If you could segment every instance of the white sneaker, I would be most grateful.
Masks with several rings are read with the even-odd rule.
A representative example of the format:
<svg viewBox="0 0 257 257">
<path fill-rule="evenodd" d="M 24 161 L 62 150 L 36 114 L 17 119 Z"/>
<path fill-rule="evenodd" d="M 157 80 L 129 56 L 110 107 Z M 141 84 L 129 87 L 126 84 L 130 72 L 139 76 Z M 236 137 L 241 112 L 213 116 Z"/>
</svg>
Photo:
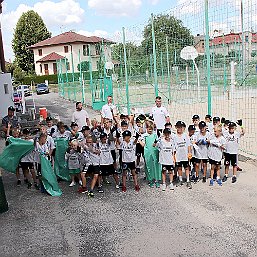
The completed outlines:
<svg viewBox="0 0 257 257">
<path fill-rule="evenodd" d="M 82 187 L 83 184 L 81 180 L 79 180 L 79 183 Z"/>
<path fill-rule="evenodd" d="M 118 189 L 120 188 L 119 185 L 116 185 L 115 188 Z"/>
<path fill-rule="evenodd" d="M 170 190 L 174 190 L 174 185 L 172 184 L 170 184 L 169 187 Z"/>
<path fill-rule="evenodd" d="M 165 191 L 166 189 L 166 184 L 162 184 L 162 191 Z"/>
<path fill-rule="evenodd" d="M 76 183 L 75 182 L 71 182 L 69 186 L 70 187 L 72 187 L 76 185 Z"/>
</svg>

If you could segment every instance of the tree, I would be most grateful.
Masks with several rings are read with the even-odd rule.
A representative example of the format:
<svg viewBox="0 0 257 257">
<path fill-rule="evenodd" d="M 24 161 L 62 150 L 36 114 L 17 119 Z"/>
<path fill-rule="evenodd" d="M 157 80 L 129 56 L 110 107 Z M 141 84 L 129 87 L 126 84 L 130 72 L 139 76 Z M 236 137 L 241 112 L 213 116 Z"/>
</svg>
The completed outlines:
<svg viewBox="0 0 257 257">
<path fill-rule="evenodd" d="M 20 82 L 22 82 L 26 75 L 26 74 L 20 67 L 16 66 L 13 72 L 13 75 L 15 79 L 15 81 Z"/>
<path fill-rule="evenodd" d="M 79 72 L 80 70 L 80 64 L 81 66 L 81 71 L 84 72 L 88 71 L 89 69 L 89 61 L 82 61 L 81 63 L 77 65 L 77 68 Z"/>
<path fill-rule="evenodd" d="M 194 38 L 189 29 L 183 26 L 182 21 L 173 16 L 166 14 L 161 14 L 154 17 L 154 26 L 156 45 L 157 51 L 159 52 L 163 51 L 164 53 L 166 50 L 166 37 L 168 37 L 168 41 L 171 52 L 174 48 L 179 52 L 183 47 L 194 44 Z M 148 24 L 145 26 L 143 36 L 144 38 L 142 44 L 146 54 L 152 54 L 153 50 L 152 31 L 152 22 L 150 18 Z"/>
<path fill-rule="evenodd" d="M 34 71 L 34 60 L 33 53 L 28 47 L 41 41 L 51 37 L 51 33 L 47 29 L 42 19 L 37 13 L 32 10 L 23 13 L 19 19 L 16 26 L 12 43 L 13 50 L 15 55 L 15 59 L 17 66 L 27 73 L 30 73 Z"/>
<path fill-rule="evenodd" d="M 13 75 L 13 73 L 15 68 L 15 64 L 13 63 L 7 63 L 6 66 L 6 71 L 7 73 L 11 73 L 12 77 Z"/>
</svg>

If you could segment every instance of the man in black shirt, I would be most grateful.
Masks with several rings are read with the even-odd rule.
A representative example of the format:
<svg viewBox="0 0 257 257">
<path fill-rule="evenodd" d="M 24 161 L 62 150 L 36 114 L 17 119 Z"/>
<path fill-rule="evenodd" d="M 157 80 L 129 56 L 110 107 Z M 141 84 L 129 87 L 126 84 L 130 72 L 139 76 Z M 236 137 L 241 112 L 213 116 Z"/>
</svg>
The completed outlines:
<svg viewBox="0 0 257 257">
<path fill-rule="evenodd" d="M 14 115 L 15 109 L 13 106 L 9 106 L 11 107 L 8 107 L 8 115 L 3 118 L 2 121 L 2 129 L 5 133 L 7 132 L 8 124 L 11 124 L 11 128 L 10 135 L 12 130 L 14 128 L 20 128 L 20 125 L 17 117 Z"/>
</svg>

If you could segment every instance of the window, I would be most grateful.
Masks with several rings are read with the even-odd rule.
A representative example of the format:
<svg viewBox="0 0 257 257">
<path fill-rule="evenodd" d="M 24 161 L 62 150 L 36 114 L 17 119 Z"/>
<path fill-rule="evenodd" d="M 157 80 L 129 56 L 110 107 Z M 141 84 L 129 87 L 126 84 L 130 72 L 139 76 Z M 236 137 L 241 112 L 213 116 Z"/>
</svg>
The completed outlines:
<svg viewBox="0 0 257 257">
<path fill-rule="evenodd" d="M 245 37 L 245 42 L 248 43 L 249 41 L 249 36 L 247 34 Z"/>
<path fill-rule="evenodd" d="M 95 47 L 96 51 L 96 55 L 100 55 L 100 44 L 96 44 Z"/>
<path fill-rule="evenodd" d="M 70 70 L 70 64 L 67 60 L 66 65 L 67 70 Z"/>
<path fill-rule="evenodd" d="M 55 63 L 53 63 L 53 70 L 54 74 L 57 74 L 57 64 Z"/>
<path fill-rule="evenodd" d="M 64 52 L 67 53 L 69 52 L 69 50 L 68 46 L 64 46 Z"/>
<path fill-rule="evenodd" d="M 5 94 L 9 94 L 9 89 L 8 84 L 4 84 L 4 90 Z"/>
<path fill-rule="evenodd" d="M 42 56 L 42 49 L 38 49 L 38 55 L 41 56 Z"/>
<path fill-rule="evenodd" d="M 40 72 L 42 75 L 42 64 L 40 64 Z"/>
<path fill-rule="evenodd" d="M 48 64 L 44 64 L 44 67 L 45 75 L 49 75 Z"/>
<path fill-rule="evenodd" d="M 89 45 L 83 45 L 83 56 L 89 56 L 90 52 L 89 54 Z"/>
</svg>

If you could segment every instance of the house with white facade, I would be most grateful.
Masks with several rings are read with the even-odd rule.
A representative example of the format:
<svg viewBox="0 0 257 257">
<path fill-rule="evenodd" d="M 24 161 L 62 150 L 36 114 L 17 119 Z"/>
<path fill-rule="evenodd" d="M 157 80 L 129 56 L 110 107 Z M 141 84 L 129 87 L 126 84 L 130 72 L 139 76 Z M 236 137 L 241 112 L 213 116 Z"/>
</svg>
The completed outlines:
<svg viewBox="0 0 257 257">
<path fill-rule="evenodd" d="M 66 62 L 65 68 L 63 68 L 63 72 L 66 72 L 66 67 L 68 72 L 72 72 L 72 66 L 75 72 L 79 72 L 78 67 L 79 62 L 88 61 L 91 59 L 92 65 L 92 70 L 96 72 L 98 65 L 98 61 L 100 60 L 101 50 L 103 44 L 103 50 L 105 62 L 111 61 L 111 49 L 110 45 L 114 42 L 95 36 L 89 37 L 75 33 L 76 32 L 69 31 L 37 43 L 29 47 L 33 51 L 34 55 L 35 71 L 37 75 L 48 75 L 57 74 L 58 64 L 57 62 L 60 60 L 65 60 L 64 64 Z"/>
</svg>

